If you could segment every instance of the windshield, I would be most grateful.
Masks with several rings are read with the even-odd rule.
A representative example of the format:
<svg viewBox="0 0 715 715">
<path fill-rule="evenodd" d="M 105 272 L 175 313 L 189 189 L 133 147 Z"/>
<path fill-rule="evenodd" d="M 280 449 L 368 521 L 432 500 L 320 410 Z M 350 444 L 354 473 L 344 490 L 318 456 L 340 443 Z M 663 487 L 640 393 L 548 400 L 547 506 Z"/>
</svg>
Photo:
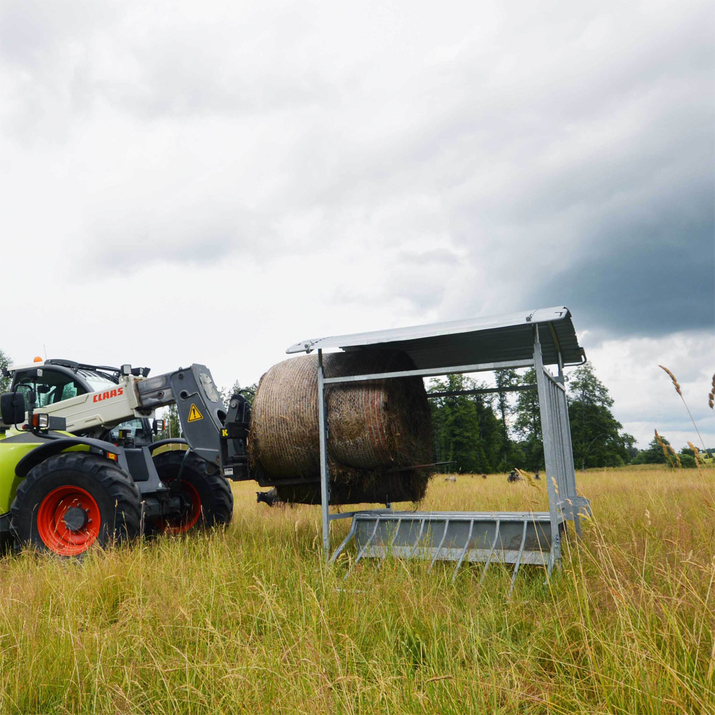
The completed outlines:
<svg viewBox="0 0 715 715">
<path fill-rule="evenodd" d="M 78 370 L 77 373 L 88 382 L 94 392 L 105 390 L 116 386 L 116 381 L 111 380 L 109 377 L 99 373 L 86 370 Z"/>
<path fill-rule="evenodd" d="M 21 375 L 14 388 L 27 393 L 31 390 L 35 391 L 36 399 L 36 407 L 45 407 L 84 394 L 85 390 L 70 375 L 49 369 L 44 369 L 42 376 L 26 375 Z M 26 393 L 26 400 L 29 399 Z"/>
</svg>

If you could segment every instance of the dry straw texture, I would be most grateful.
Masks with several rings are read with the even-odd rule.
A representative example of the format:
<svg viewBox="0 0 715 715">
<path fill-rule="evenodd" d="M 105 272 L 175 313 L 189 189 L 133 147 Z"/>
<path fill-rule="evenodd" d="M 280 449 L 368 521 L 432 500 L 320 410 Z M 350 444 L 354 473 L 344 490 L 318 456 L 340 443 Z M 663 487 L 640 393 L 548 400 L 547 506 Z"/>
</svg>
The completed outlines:
<svg viewBox="0 0 715 715">
<path fill-rule="evenodd" d="M 423 382 L 419 377 L 394 379 L 327 387 L 326 394 L 329 438 L 328 442 L 331 482 L 331 504 L 345 504 L 365 502 L 417 501 L 423 498 L 429 477 L 429 470 L 408 468 L 428 463 L 432 460 L 430 414 Z M 318 483 L 303 485 L 281 485 L 281 481 L 298 478 L 317 479 L 320 467 L 317 386 L 317 356 L 305 356 L 284 361 L 272 367 L 262 378 L 254 401 L 249 447 L 252 473 L 266 482 L 274 482 L 283 501 L 315 504 L 321 500 Z M 332 377 L 409 369 L 414 366 L 405 354 L 391 351 L 328 354 L 324 356 L 325 376 Z"/>
<path fill-rule="evenodd" d="M 176 536 L 95 553 L 74 564 L 27 554 L 0 560 L 0 714 L 5 715 L 275 715 L 468 715 L 698 715 L 715 712 L 715 475 L 711 469 L 681 471 L 676 478 L 665 466 L 644 465 L 640 468 L 579 472 L 578 485 L 592 502 L 594 518 L 583 522 L 583 541 L 567 540 L 562 564 L 547 585 L 543 568 L 523 566 L 509 601 L 510 572 L 495 563 L 481 582 L 482 564 L 464 564 L 452 583 L 455 564 L 412 560 L 363 561 L 342 581 L 356 554 L 353 548 L 331 568 L 321 557 L 320 509 L 303 505 L 274 510 L 256 502 L 253 482 L 234 483 L 235 516 L 228 528 L 190 537 Z M 547 508 L 547 493 L 520 482 L 508 486 L 505 475 L 457 475 L 456 483 L 432 479 L 424 503 L 425 509 L 518 511 Z M 333 522 L 335 544 L 343 538 L 350 524 Z"/>
</svg>

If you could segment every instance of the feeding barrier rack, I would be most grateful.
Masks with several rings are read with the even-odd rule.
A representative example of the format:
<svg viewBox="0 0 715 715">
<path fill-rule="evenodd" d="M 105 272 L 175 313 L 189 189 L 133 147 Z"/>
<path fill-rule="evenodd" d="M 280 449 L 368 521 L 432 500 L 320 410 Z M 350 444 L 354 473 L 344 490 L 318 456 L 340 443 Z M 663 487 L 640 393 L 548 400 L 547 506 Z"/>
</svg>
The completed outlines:
<svg viewBox="0 0 715 715">
<path fill-rule="evenodd" d="M 492 562 L 513 564 L 512 589 L 521 564 L 537 564 L 545 566 L 549 575 L 560 558 L 562 534 L 569 520 L 580 537 L 580 516 L 591 514 L 589 500 L 577 494 L 563 367 L 583 364 L 586 360 L 584 349 L 579 345 L 569 309 L 562 306 L 499 316 L 305 340 L 288 347 L 287 354 L 317 351 L 321 499 L 323 548 L 332 563 L 354 538 L 358 552 L 353 565 L 363 558 L 385 559 L 389 553 L 400 558 L 431 559 L 431 567 L 437 561 L 456 561 L 454 576 L 464 562 L 484 562 L 484 574 Z M 448 392 L 453 395 L 537 389 L 540 410 L 549 506 L 548 512 L 479 512 L 393 511 L 389 504 L 384 508 L 330 514 L 330 486 L 326 387 L 338 388 L 342 385 L 412 376 L 429 377 L 532 367 L 536 373 L 536 384 Z M 413 360 L 414 369 L 327 378 L 323 363 L 323 350 L 402 350 Z M 331 555 L 330 525 L 333 520 L 352 518 L 348 535 Z M 431 393 L 428 397 L 441 396 L 445 393 Z M 556 366 L 556 375 L 548 369 Z"/>
</svg>

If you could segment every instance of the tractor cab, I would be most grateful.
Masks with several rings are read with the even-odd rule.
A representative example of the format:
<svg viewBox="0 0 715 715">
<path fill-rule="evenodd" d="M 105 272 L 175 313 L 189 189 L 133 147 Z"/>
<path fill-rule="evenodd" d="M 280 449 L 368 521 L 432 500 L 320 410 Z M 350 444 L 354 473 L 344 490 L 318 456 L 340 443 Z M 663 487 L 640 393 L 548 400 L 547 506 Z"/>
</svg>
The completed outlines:
<svg viewBox="0 0 715 715">
<path fill-rule="evenodd" d="M 116 388 L 121 371 L 117 368 L 87 365 L 65 360 L 51 359 L 12 369 L 13 378 L 11 390 L 26 394 L 31 390 L 35 390 L 37 407 L 46 407 L 84 394 Z"/>
<path fill-rule="evenodd" d="M 11 390 L 22 394 L 27 401 L 31 390 L 35 392 L 36 408 L 49 407 L 84 394 L 107 392 L 117 388 L 123 371 L 119 368 L 104 366 L 97 366 L 58 359 L 49 359 L 13 369 L 13 378 Z M 120 443 L 138 447 L 153 444 L 158 422 L 161 429 L 162 421 L 153 420 L 144 417 L 131 419 L 117 425 L 98 435 L 96 429 L 91 430 L 91 434 L 96 434 L 100 438 L 116 444 Z M 138 368 L 131 371 L 145 378 L 149 373 L 149 368 Z"/>
<path fill-rule="evenodd" d="M 67 417 L 67 430 L 75 434 L 109 440 L 109 430 L 124 421 L 152 417 L 153 409 L 140 409 L 134 385 L 137 380 L 144 380 L 151 370 L 147 368 L 135 368 L 127 364 L 120 368 L 85 364 L 67 360 L 55 359 L 42 360 L 37 357 L 33 363 L 4 370 L 5 376 L 12 376 L 11 390 L 24 396 L 27 404 L 31 394 L 34 398 L 34 406 L 48 413 Z M 143 426 L 147 432 L 152 428 L 148 424 Z"/>
</svg>

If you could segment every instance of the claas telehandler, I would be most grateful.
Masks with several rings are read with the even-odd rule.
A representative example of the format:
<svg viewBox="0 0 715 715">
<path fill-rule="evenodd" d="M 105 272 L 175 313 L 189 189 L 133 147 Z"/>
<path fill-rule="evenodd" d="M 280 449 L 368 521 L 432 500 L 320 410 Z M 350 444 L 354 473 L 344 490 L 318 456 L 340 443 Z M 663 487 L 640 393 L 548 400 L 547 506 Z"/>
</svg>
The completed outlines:
<svg viewBox="0 0 715 715">
<path fill-rule="evenodd" d="M 28 545 L 64 556 L 78 556 L 92 547 L 163 532 L 182 533 L 200 527 L 228 524 L 232 516 L 233 498 L 228 479 L 249 479 L 246 446 L 250 416 L 250 406 L 244 394 L 234 394 L 225 406 L 207 367 L 199 364 L 149 378 L 149 368 L 96 366 L 65 360 L 38 360 L 32 364 L 5 370 L 12 379 L 10 392 L 1 395 L 0 448 L 0 542 L 18 547 Z M 155 440 L 162 421 L 154 419 L 155 409 L 176 404 L 183 437 Z"/>
</svg>

